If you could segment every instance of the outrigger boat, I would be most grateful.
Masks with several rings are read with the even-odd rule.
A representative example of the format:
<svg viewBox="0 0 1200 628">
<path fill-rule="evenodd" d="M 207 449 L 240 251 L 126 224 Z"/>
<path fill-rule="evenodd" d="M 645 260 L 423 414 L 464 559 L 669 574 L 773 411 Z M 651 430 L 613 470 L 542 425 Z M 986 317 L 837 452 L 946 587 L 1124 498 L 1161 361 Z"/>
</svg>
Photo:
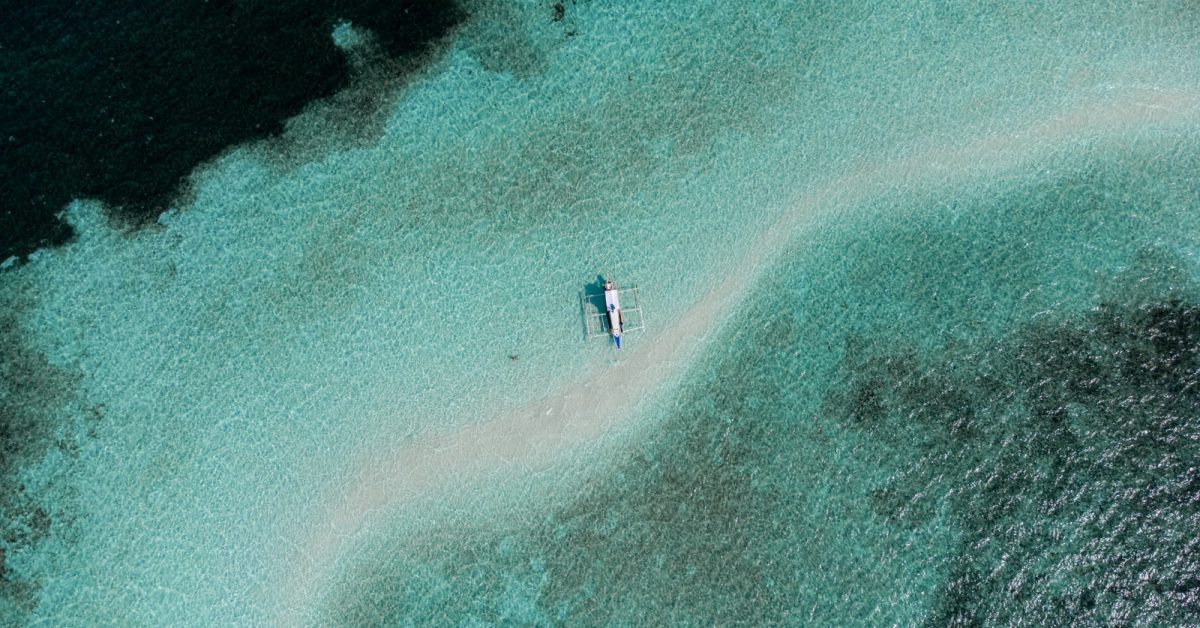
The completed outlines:
<svg viewBox="0 0 1200 628">
<path fill-rule="evenodd" d="M 603 287 L 603 294 L 591 294 L 585 293 L 581 295 L 581 303 L 584 312 L 588 338 L 611 336 L 615 341 L 617 348 L 621 347 L 622 334 L 628 331 L 644 330 L 644 323 L 640 301 L 640 294 L 636 285 L 630 288 L 620 288 L 613 280 L 607 280 Z M 598 310 L 600 296 L 603 296 L 604 311 L 589 311 L 589 301 Z M 622 295 L 626 297 L 627 304 L 631 303 L 632 307 L 622 307 L 621 302 Z"/>
</svg>

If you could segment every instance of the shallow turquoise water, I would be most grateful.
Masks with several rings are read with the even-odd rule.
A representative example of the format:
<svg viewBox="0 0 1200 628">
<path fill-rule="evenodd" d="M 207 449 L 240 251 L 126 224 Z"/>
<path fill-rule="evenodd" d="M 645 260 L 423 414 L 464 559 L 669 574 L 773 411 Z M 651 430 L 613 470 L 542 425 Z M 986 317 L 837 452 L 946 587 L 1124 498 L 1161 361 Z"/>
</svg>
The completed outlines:
<svg viewBox="0 0 1200 628">
<path fill-rule="evenodd" d="M 730 623 L 1043 623 L 1098 622 L 1181 623 L 1196 618 L 1196 459 L 1200 321 L 1196 276 L 1197 190 L 1188 184 L 1198 159 L 1144 145 L 1073 162 L 1059 172 L 982 185 L 953 197 L 929 194 L 878 202 L 848 218 L 812 226 L 747 300 L 727 341 L 694 366 L 676 405 L 653 437 L 624 448 L 614 473 L 590 479 L 579 491 L 535 520 L 508 525 L 479 522 L 426 530 L 419 525 L 370 549 L 325 618 L 341 623 L 439 622 Z"/>
<path fill-rule="evenodd" d="M 124 235 L 85 200 L 67 210 L 82 238 L 3 276 L 3 297 L 17 305 L 0 328 L 23 370 L 4 400 L 36 425 L 5 504 L 5 593 L 11 615 L 60 623 L 557 623 L 711 623 L 1184 622 L 1197 617 L 1195 327 L 1198 90 L 1191 14 L 1170 6 L 872 10 L 714 1 L 669 7 L 573 4 L 569 25 L 550 23 L 534 6 L 490 4 L 447 57 L 411 86 L 384 86 L 396 104 L 378 137 L 346 147 L 320 107 L 296 120 L 285 139 L 234 151 L 195 174 L 194 199 L 153 230 Z M 577 292 L 599 272 L 642 285 L 651 329 L 622 352 L 580 339 Z"/>
</svg>

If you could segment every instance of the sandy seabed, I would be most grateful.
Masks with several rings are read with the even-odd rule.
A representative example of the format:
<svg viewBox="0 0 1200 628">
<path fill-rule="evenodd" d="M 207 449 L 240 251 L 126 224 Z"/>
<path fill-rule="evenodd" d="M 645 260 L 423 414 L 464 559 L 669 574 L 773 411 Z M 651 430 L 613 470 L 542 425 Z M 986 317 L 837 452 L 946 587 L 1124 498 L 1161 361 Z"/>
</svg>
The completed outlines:
<svg viewBox="0 0 1200 628">
<path fill-rule="evenodd" d="M 903 180 L 905 187 L 969 185 L 976 177 L 997 176 L 1041 160 L 1075 142 L 1117 134 L 1156 129 L 1200 119 L 1200 95 L 1185 90 L 1145 89 L 1115 90 L 1106 101 L 1079 108 L 1048 119 L 1031 121 L 1028 126 L 960 145 L 935 148 L 902 159 L 872 165 L 807 191 L 780 220 L 767 229 L 737 264 L 690 309 L 621 353 L 620 358 L 592 377 L 567 385 L 548 398 L 539 399 L 517 410 L 447 433 L 422 438 L 400 451 L 375 452 L 354 475 L 356 483 L 324 496 L 321 518 L 310 525 L 313 532 L 281 590 L 292 599 L 282 625 L 295 624 L 299 612 L 340 552 L 344 551 L 368 518 L 437 498 L 445 490 L 444 498 L 476 500 L 496 482 L 550 469 L 563 455 L 606 435 L 657 395 L 668 394 L 667 384 L 676 380 L 708 342 L 720 337 L 723 324 L 758 275 L 793 239 L 798 231 L 825 212 L 847 208 L 887 192 Z"/>
</svg>

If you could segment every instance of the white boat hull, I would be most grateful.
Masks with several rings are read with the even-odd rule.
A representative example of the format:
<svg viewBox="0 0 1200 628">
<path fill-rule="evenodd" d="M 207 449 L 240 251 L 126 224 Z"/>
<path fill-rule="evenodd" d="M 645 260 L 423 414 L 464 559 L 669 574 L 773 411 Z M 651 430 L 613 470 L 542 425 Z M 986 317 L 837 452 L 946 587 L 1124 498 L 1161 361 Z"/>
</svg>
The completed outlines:
<svg viewBox="0 0 1200 628">
<path fill-rule="evenodd" d="M 607 285 L 604 294 L 607 313 L 608 312 L 610 333 L 616 341 L 619 348 L 620 346 L 620 335 L 622 330 L 622 326 L 619 295 L 619 291 L 614 284 L 610 289 Z"/>
</svg>

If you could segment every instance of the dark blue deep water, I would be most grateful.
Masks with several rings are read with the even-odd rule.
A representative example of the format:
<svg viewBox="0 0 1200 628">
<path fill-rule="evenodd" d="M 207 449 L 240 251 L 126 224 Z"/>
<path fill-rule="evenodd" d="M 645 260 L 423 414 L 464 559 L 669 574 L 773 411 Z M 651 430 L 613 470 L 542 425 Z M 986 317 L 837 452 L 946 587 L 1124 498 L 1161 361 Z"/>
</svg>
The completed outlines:
<svg viewBox="0 0 1200 628">
<path fill-rule="evenodd" d="M 708 1 L 674 3 L 459 1 L 101 3 L 0 3 L 0 625 L 1200 625 L 1200 99 L 1200 15 L 1186 3 L 979 5 Z M 616 346 L 580 339 L 580 290 L 601 274 L 641 288 L 648 328 Z"/>
</svg>

